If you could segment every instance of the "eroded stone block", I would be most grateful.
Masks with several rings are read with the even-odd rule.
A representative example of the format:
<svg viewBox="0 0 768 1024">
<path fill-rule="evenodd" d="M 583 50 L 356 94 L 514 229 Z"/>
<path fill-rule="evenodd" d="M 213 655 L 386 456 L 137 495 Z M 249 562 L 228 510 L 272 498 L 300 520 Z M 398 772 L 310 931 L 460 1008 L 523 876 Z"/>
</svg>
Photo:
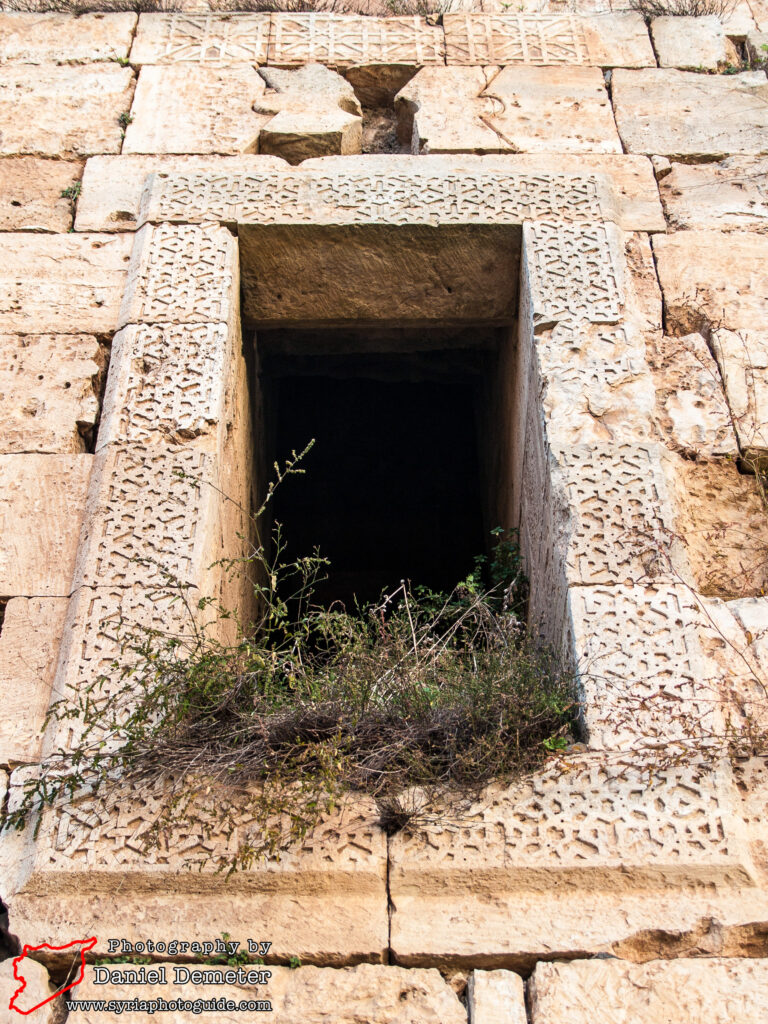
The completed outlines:
<svg viewBox="0 0 768 1024">
<path fill-rule="evenodd" d="M 70 63 L 127 59 L 137 18 L 134 12 L 81 14 L 76 18 L 68 14 L 42 13 L 42 14 L 0 12 L 0 63 L 13 62 L 36 65 L 51 63 Z"/>
<path fill-rule="evenodd" d="M 295 970 L 276 966 L 267 968 L 247 964 L 244 970 L 271 972 L 263 985 L 195 984 L 195 998 L 203 999 L 268 1000 L 275 1015 L 284 1024 L 324 1024 L 331 1006 L 336 1024 L 355 1024 L 364 1019 L 367 1024 L 466 1024 L 466 1011 L 456 995 L 436 969 L 406 969 L 394 966 L 364 964 L 340 969 L 320 968 L 308 965 Z M 89 966 L 84 983 L 78 988 L 78 999 L 117 999 L 125 996 L 125 987 L 109 981 L 104 985 L 94 983 L 93 970 Z M 142 986 L 142 998 L 189 999 L 189 985 L 174 984 L 175 975 L 173 965 L 166 965 L 167 984 Z M 140 1015 L 129 1013 L 99 1015 L 104 1024 L 123 1017 L 129 1024 L 139 1024 Z M 186 1024 L 194 1019 L 192 1012 L 175 1016 L 178 1024 Z M 198 965 L 186 965 L 193 970 Z"/>
<path fill-rule="evenodd" d="M 486 971 L 475 970 L 469 977 L 467 995 L 469 1014 L 469 1024 L 526 1024 L 525 995 L 522 978 L 513 972 L 504 970 Z"/>
<path fill-rule="evenodd" d="M 180 13 L 141 13 L 135 39 L 131 48 L 131 63 L 137 65 L 160 65 L 186 62 L 217 66 L 239 63 L 258 65 L 266 62 L 270 22 L 270 13 L 237 13 L 221 14 L 184 12 Z"/>
<path fill-rule="evenodd" d="M 691 164 L 673 163 L 669 174 L 659 183 L 660 190 L 671 228 L 678 229 L 712 229 L 768 232 L 768 158 L 730 157 L 718 163 Z"/>
<path fill-rule="evenodd" d="M 669 69 L 626 70 L 617 68 L 612 77 L 612 95 L 616 119 L 623 144 L 628 152 L 687 158 L 725 156 L 732 154 L 759 154 L 768 152 L 768 106 L 763 99 L 767 85 L 764 72 L 756 71 L 726 76 L 710 76 Z"/>
<path fill-rule="evenodd" d="M 414 65 L 443 64 L 445 55 L 444 35 L 441 28 L 418 16 L 406 16 L 382 18 L 365 18 L 316 12 L 306 13 L 280 13 L 273 14 L 268 55 L 269 65 L 286 67 L 315 62 L 339 68 L 347 68 L 359 65 Z"/>
<path fill-rule="evenodd" d="M 86 164 L 82 180 L 82 191 L 78 199 L 75 226 L 76 231 L 133 231 L 137 225 L 141 197 L 148 174 L 155 172 L 165 175 L 172 175 L 205 172 L 226 177 L 247 172 L 263 173 L 286 167 L 284 162 L 276 157 L 249 155 L 241 156 L 167 155 L 132 155 L 92 157 Z"/>
<path fill-rule="evenodd" d="M 68 602 L 66 598 L 12 598 L 6 605 L 0 638 L 0 690 L 2 694 L 3 714 L 0 724 L 0 763 L 34 763 L 40 756 L 43 728 L 50 700 Z"/>
<path fill-rule="evenodd" d="M 73 162 L 45 160 L 32 157 L 19 157 L 0 160 L 0 231 L 17 231 L 21 230 L 67 232 L 72 224 L 72 202 L 61 193 L 73 187 L 82 175 L 82 164 Z"/>
<path fill-rule="evenodd" d="M 127 237 L 114 235 L 39 235 L 8 233 L 3 235 L 4 258 L 0 270 L 0 329 L 3 333 L 42 334 L 50 333 L 65 334 L 90 333 L 106 335 L 114 331 L 129 264 L 131 240 Z"/>
<path fill-rule="evenodd" d="M 133 75 L 130 69 L 109 64 L 73 66 L 38 66 L 11 64 L 0 67 L 0 156 L 28 154 L 51 157 L 86 156 L 97 153 L 118 153 L 121 145 L 120 115 L 129 111 L 133 89 Z"/>
<path fill-rule="evenodd" d="M 87 454 L 71 455 L 26 455 L 0 455 L 0 594 L 10 597 L 67 596 L 71 593 L 74 565 L 93 456 Z"/>
<path fill-rule="evenodd" d="M 764 460 L 768 447 L 768 338 L 745 331 L 734 331 L 719 329 L 713 334 L 713 350 L 719 364 L 740 448 L 749 462 Z"/>
<path fill-rule="evenodd" d="M 49 453 L 85 452 L 85 437 L 92 433 L 100 409 L 94 383 L 101 369 L 102 355 L 97 339 L 88 335 L 22 335 L 2 334 L 0 338 L 0 452 L 8 454 L 32 452 Z"/>
<path fill-rule="evenodd" d="M 14 1002 L 14 1009 L 9 1008 L 11 1001 L 23 984 L 14 975 L 14 960 L 12 956 L 0 963 L 0 1000 L 6 1016 L 9 1021 L 14 1016 L 21 1016 L 31 1024 L 55 1024 L 60 1007 L 49 1001 L 35 1011 L 31 1009 L 49 998 L 57 990 L 50 981 L 47 969 L 27 956 L 17 970 L 26 984 L 23 990 Z"/>
<path fill-rule="evenodd" d="M 127 127 L 122 153 L 183 153 L 238 154 L 256 152 L 258 136 L 268 117 L 255 112 L 253 107 L 261 102 L 266 86 L 258 72 L 249 66 L 214 67 L 180 64 L 171 66 L 145 66 L 141 69 L 131 112 L 132 121 Z"/>
<path fill-rule="evenodd" d="M 450 13 L 444 16 L 447 64 L 490 65 L 529 64 L 548 65 L 593 65 L 605 67 L 655 67 L 654 55 L 643 19 L 638 13 L 609 14 L 599 17 L 585 17 L 565 12 L 546 15 L 507 12 L 498 14 Z"/>
<path fill-rule="evenodd" d="M 239 281 L 237 243 L 225 228 L 161 224 L 154 227 L 147 225 L 136 235 L 128 278 L 119 315 L 119 327 L 134 323 L 215 323 L 228 322 L 236 310 Z"/>
<path fill-rule="evenodd" d="M 551 68 L 512 65 L 501 69 L 473 67 L 424 68 L 401 90 L 396 99 L 399 136 L 407 142 L 412 124 L 412 152 L 417 153 L 475 152 L 480 153 L 525 152 L 594 153 L 621 153 L 621 146 L 602 75 L 598 68 L 567 66 Z"/>
<path fill-rule="evenodd" d="M 694 70 L 699 69 L 716 70 L 727 62 L 727 36 L 721 21 L 716 15 L 705 17 L 690 17 L 670 16 L 654 18 L 651 24 L 654 45 L 660 67 L 665 67 Z"/>
<path fill-rule="evenodd" d="M 762 960 L 739 958 L 691 958 L 635 964 L 617 959 L 538 964 L 530 983 L 532 1024 L 558 1024 L 566 1018 L 574 1024 L 652 1024 L 671 1017 L 681 1024 L 697 1024 L 704 1020 L 725 1024 L 737 1020 L 743 1024 L 760 1024 L 768 1012 L 768 965 Z"/>
</svg>

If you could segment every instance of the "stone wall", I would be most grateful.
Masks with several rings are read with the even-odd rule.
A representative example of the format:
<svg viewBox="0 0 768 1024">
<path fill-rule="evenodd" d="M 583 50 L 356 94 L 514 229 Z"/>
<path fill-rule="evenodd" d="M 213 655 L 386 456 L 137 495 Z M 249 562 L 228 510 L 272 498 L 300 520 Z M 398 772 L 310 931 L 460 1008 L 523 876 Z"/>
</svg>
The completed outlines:
<svg viewBox="0 0 768 1024">
<path fill-rule="evenodd" d="M 498 513 L 519 531 L 531 589 L 531 624 L 574 665 L 582 695 L 584 740 L 530 779 L 488 789 L 462 818 L 416 835 L 385 835 L 371 801 L 349 801 L 296 850 L 229 878 L 217 871 L 233 838 L 212 829 L 178 835 L 147 858 L 140 839 L 163 810 L 164 790 L 47 809 L 37 831 L 6 835 L 0 844 L 0 891 L 21 944 L 59 946 L 95 934 L 100 958 L 109 940 L 268 939 L 269 982 L 207 986 L 227 999 L 270 999 L 281 1020 L 522 1022 L 599 1021 L 764 1021 L 768 1004 L 764 764 L 647 757 L 734 729 L 734 701 L 765 712 L 768 522 L 754 476 L 768 449 L 766 308 L 768 304 L 768 81 L 761 55 L 768 14 L 760 0 L 741 1 L 727 19 L 643 18 L 605 4 L 524 3 L 518 12 L 484 0 L 482 10 L 386 18 L 313 13 L 0 14 L 0 411 L 0 672 L 5 712 L 0 728 L 0 776 L 8 808 L 45 752 L 79 742 L 77 718 L 43 728 L 50 700 L 84 692 L 120 655 L 115 624 L 184 629 L 180 607 L 153 596 L 166 573 L 229 606 L 247 607 L 219 565 L 249 542 L 247 514 L 262 483 L 253 472 L 260 422 L 240 326 L 482 321 L 506 325 L 494 396 Z M 91 965 L 75 998 L 129 997 L 116 976 L 102 988 Z M 148 985 L 141 997 L 183 997 L 182 986 Z M 59 985 L 65 956 L 37 951 Z M 2 991 L 15 992 L 11 958 L 1 964 Z M 87 1011 L 83 1020 L 117 1020 L 109 1011 Z M 48 992 L 43 968 L 29 982 Z"/>
</svg>

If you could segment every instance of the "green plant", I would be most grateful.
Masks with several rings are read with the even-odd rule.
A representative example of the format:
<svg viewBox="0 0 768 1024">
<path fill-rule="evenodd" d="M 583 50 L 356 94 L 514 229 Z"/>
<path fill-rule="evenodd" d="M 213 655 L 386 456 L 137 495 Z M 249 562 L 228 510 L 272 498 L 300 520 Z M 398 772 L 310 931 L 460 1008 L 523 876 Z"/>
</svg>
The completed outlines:
<svg viewBox="0 0 768 1024">
<path fill-rule="evenodd" d="M 81 193 L 82 187 L 82 181 L 80 180 L 74 182 L 61 191 L 61 197 L 71 200 L 73 203 L 77 201 Z"/>
<path fill-rule="evenodd" d="M 292 969 L 296 969 L 302 967 L 301 959 L 296 956 L 292 956 L 289 961 L 289 967 Z"/>
<path fill-rule="evenodd" d="M 133 118 L 129 111 L 125 111 L 120 114 L 118 118 L 118 122 L 121 127 L 124 131 L 133 122 Z"/>
</svg>

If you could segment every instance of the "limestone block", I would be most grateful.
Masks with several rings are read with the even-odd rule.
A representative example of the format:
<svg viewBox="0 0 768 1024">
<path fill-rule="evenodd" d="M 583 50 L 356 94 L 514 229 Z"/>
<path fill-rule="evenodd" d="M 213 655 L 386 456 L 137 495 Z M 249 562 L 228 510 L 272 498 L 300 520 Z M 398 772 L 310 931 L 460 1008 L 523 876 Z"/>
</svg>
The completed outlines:
<svg viewBox="0 0 768 1024">
<path fill-rule="evenodd" d="M 213 560 L 228 553 L 221 551 L 220 525 L 217 514 L 221 499 L 217 490 L 215 459 L 210 455 L 187 449 L 169 452 L 155 448 L 132 446 L 110 446 L 94 457 L 94 470 L 85 513 L 75 572 L 76 586 L 97 587 L 130 587 L 136 584 L 205 589 L 205 581 L 211 574 Z"/>
<path fill-rule="evenodd" d="M 768 1012 L 768 965 L 763 960 L 718 958 L 663 960 L 642 964 L 635 964 L 613 958 L 608 960 L 575 961 L 567 964 L 539 963 L 530 983 L 532 1024 L 558 1024 L 567 1019 L 570 1024 L 656 1024 L 664 1020 L 674 1020 L 682 1024 L 697 1024 L 705 1020 L 714 1024 L 761 1024 Z"/>
<path fill-rule="evenodd" d="M 88 335 L 28 335 L 0 335 L 0 454 L 33 452 L 64 453 L 85 452 L 85 435 L 92 433 L 100 410 L 94 382 L 101 369 L 102 355 L 97 339 Z"/>
<path fill-rule="evenodd" d="M 265 83 L 254 68 L 248 66 L 214 67 L 179 64 L 171 66 L 145 66 L 141 68 L 122 153 L 199 153 L 238 154 L 255 152 L 260 129 L 269 118 L 254 112 L 254 105 L 259 104 L 265 92 Z"/>
<path fill-rule="evenodd" d="M 285 158 L 290 164 L 296 164 L 307 158 L 328 155 L 347 155 L 360 152 L 362 147 L 362 111 L 351 85 L 337 73 L 320 64 L 310 64 L 296 70 L 264 69 L 261 74 L 269 90 L 256 108 L 259 113 L 274 115 L 262 128 L 259 138 L 259 152 Z"/>
<path fill-rule="evenodd" d="M 675 229 L 711 229 L 768 232 L 768 158 L 730 157 L 718 163 L 692 164 L 674 163 L 669 174 L 660 183 L 660 191 L 670 226 Z"/>
<path fill-rule="evenodd" d="M 763 461 L 768 451 L 768 337 L 742 331 L 738 332 L 721 329 L 713 333 L 713 350 L 719 364 L 740 448 L 748 461 Z"/>
<path fill-rule="evenodd" d="M 116 334 L 113 343 L 110 371 L 99 430 L 97 450 L 116 443 L 173 445 L 182 444 L 215 451 L 221 442 L 220 432 L 224 425 L 225 386 L 233 347 L 233 331 L 227 324 L 126 326 Z"/>
<path fill-rule="evenodd" d="M 727 57 L 726 45 L 727 39 L 725 30 L 719 18 L 712 15 L 707 17 L 691 17 L 669 16 L 654 18 L 651 25 L 654 46 L 660 67 L 667 67 L 694 70 L 698 69 L 715 70 L 726 63 Z"/>
<path fill-rule="evenodd" d="M 118 153 L 121 145 L 120 115 L 130 109 L 134 78 L 130 69 L 108 64 L 101 65 L 63 66 L 46 65 L 42 67 L 16 64 L 0 67 L 0 156 L 27 154 L 51 157 L 85 156 L 97 153 Z"/>
<path fill-rule="evenodd" d="M 720 372 L 705 340 L 698 332 L 680 338 L 664 337 L 649 349 L 649 361 L 654 373 L 656 388 L 655 421 L 659 434 L 671 448 L 708 457 L 738 454 L 738 446 Z"/>
<path fill-rule="evenodd" d="M 556 958 L 578 949 L 590 954 L 606 950 L 643 959 L 661 955 L 662 949 L 724 955 L 739 948 L 738 921 L 755 921 L 756 902 L 766 905 L 740 819 L 740 802 L 727 765 L 714 770 L 694 764 L 665 767 L 654 760 L 566 755 L 526 781 L 511 787 L 493 786 L 473 803 L 410 835 L 400 833 L 390 839 L 391 947 L 400 964 L 472 964 L 480 959 L 489 967 L 505 965 L 527 973 L 541 956 Z M 718 920 L 714 929 L 704 919 L 711 914 Z"/>
<path fill-rule="evenodd" d="M 0 726 L 0 762 L 5 763 L 35 762 L 40 756 L 43 727 L 50 700 L 68 601 L 63 598 L 12 598 L 6 605 L 0 640 L 0 687 L 4 711 Z"/>
<path fill-rule="evenodd" d="M 363 964 L 358 966 L 335 969 L 306 966 L 293 970 L 288 967 L 248 965 L 243 970 L 268 971 L 263 984 L 198 984 L 194 986 L 194 998 L 206 1000 L 227 999 L 239 1004 L 246 1000 L 264 1000 L 269 1002 L 273 1015 L 284 1024 L 325 1024 L 331 1007 L 335 1024 L 357 1024 L 363 1020 L 368 1024 L 466 1024 L 466 1011 L 453 991 L 436 969 L 406 969 L 394 966 Z M 169 964 L 165 966 L 166 984 L 142 985 L 142 999 L 190 999 L 190 984 L 175 984 L 174 967 Z M 105 984 L 95 984 L 93 968 L 88 967 L 84 982 L 77 990 L 79 999 L 117 999 L 127 997 L 126 987 L 111 979 Z M 118 1014 L 98 1012 L 98 1024 L 109 1024 L 122 1018 L 129 1024 L 138 1024 L 145 1015 L 130 1012 Z M 180 1024 L 194 1021 L 194 1014 L 175 1013 L 174 1020 Z M 107 968 L 115 979 L 131 966 Z M 96 1022 L 96 1016 L 85 1012 L 82 1017 L 85 1023 Z M 192 964 L 189 969 L 211 969 Z"/>
<path fill-rule="evenodd" d="M 685 549 L 696 589 L 700 593 L 729 600 L 768 592 L 768 518 L 754 477 L 740 472 L 736 463 L 730 459 L 685 459 L 674 456 L 667 468 L 667 480 L 674 499 L 677 530 Z"/>
<path fill-rule="evenodd" d="M 754 63 L 765 62 L 768 58 L 768 31 L 755 32 L 748 33 L 746 40 L 746 44 L 747 54 Z"/>
<path fill-rule="evenodd" d="M 759 31 L 763 32 L 768 31 L 768 0 L 748 0 L 750 10 L 754 20 L 754 25 Z"/>
<path fill-rule="evenodd" d="M 501 69 L 473 67 L 424 68 L 401 90 L 396 99 L 399 137 L 406 140 L 412 123 L 412 151 L 428 153 L 470 152 L 485 153 L 519 152 L 598 153 L 621 153 L 621 148 L 602 74 L 598 68 L 570 66 L 551 68 L 512 65 Z"/>
<path fill-rule="evenodd" d="M 0 329 L 3 333 L 42 334 L 110 334 L 115 328 L 130 259 L 130 239 L 124 236 L 92 234 L 78 236 L 70 234 L 45 236 L 19 233 L 5 233 L 3 237 L 4 258 L 0 270 Z"/>
<path fill-rule="evenodd" d="M 570 587 L 569 600 L 573 633 L 568 642 L 577 670 L 583 722 L 593 749 L 636 749 L 653 743 L 693 745 L 718 736 L 722 729 L 717 706 L 718 692 L 707 679 L 698 637 L 700 610 L 694 592 L 683 584 L 663 584 L 651 586 Z"/>
<path fill-rule="evenodd" d="M 757 16 L 756 12 L 766 0 L 737 0 L 732 10 L 724 12 L 722 19 L 728 38 L 735 41 L 743 42 L 749 32 L 756 27 Z"/>
<path fill-rule="evenodd" d="M 559 325 L 555 331 L 539 336 L 537 347 L 541 381 L 541 400 L 547 425 L 547 435 L 553 444 L 561 446 L 586 443 L 636 441 L 650 438 L 655 396 L 653 382 L 644 355 L 642 341 L 635 330 L 621 326 L 605 328 L 596 327 L 575 329 Z"/>
<path fill-rule="evenodd" d="M 51 984 L 47 970 L 40 964 L 26 956 L 17 968 L 18 975 L 26 985 L 16 999 L 11 1010 L 9 1005 L 23 983 L 14 976 L 14 957 L 9 957 L 0 964 L 0 1004 L 3 1008 L 5 1018 L 9 1021 L 24 1014 L 23 1019 L 33 1024 L 54 1024 L 59 1018 L 59 1007 L 52 1002 L 47 1002 L 36 1010 L 31 1009 L 49 998 L 57 989 Z"/>
<path fill-rule="evenodd" d="M 85 454 L 71 455 L 26 455 L 0 455 L 0 592 L 5 596 L 67 596 L 71 593 L 74 564 L 93 456 Z"/>
<path fill-rule="evenodd" d="M 317 62 L 337 68 L 372 65 L 416 65 L 443 64 L 445 55 L 444 35 L 440 26 L 428 24 L 425 18 L 410 16 L 379 18 L 366 18 L 317 12 L 305 13 L 279 13 L 272 14 L 268 64 L 279 67 L 287 67 Z"/>
<path fill-rule="evenodd" d="M 141 13 L 130 56 L 133 65 L 156 65 L 180 63 L 194 63 L 217 66 L 241 63 L 256 65 L 266 63 L 270 21 L 269 13 L 236 13 L 222 14 L 181 12 L 177 13 Z"/>
<path fill-rule="evenodd" d="M 725 156 L 732 154 L 760 154 L 768 151 L 768 105 L 765 101 L 768 85 L 764 72 L 756 71 L 726 76 L 707 76 L 673 69 L 642 70 L 632 71 L 617 68 L 612 77 L 612 94 L 616 119 L 624 148 L 629 152 L 687 158 Z"/>
<path fill-rule="evenodd" d="M 72 224 L 72 205 L 70 200 L 62 195 L 63 191 L 70 188 L 81 178 L 82 164 L 74 162 L 44 160 L 32 157 L 19 157 L 0 160 L 0 231 L 17 231 L 21 230 L 67 232 Z"/>
<path fill-rule="evenodd" d="M 449 13 L 444 16 L 447 64 L 488 65 L 532 64 L 543 65 L 593 65 L 605 67 L 655 67 L 655 59 L 643 18 L 637 13 L 606 14 L 596 17 L 584 17 L 558 10 L 557 14 L 503 13 L 499 14 Z"/>
<path fill-rule="evenodd" d="M 430 172 L 435 182 L 437 173 L 447 176 L 461 174 L 473 176 L 485 172 L 515 177 L 518 181 L 516 188 L 526 188 L 517 176 L 540 175 L 548 177 L 598 175 L 608 177 L 614 195 L 613 202 L 601 203 L 600 219 L 613 220 L 623 229 L 629 231 L 665 231 L 666 225 L 651 162 L 647 157 L 609 154 L 547 154 L 527 153 L 479 157 L 471 155 L 442 156 L 422 155 L 418 163 L 419 173 Z M 363 171 L 376 171 L 380 179 L 387 173 L 413 173 L 413 162 L 410 156 L 392 155 L 368 155 L 342 164 L 337 160 L 306 161 L 302 166 L 302 171 L 345 172 L 348 178 Z M 571 200 L 548 207 L 549 212 L 559 218 L 572 219 L 578 210 Z M 526 219 L 538 218 L 544 209 L 537 204 L 531 204 L 525 214 Z M 85 170 L 98 160 L 108 161 L 115 158 L 93 158 Z M 86 186 L 78 204 L 82 206 Z M 572 190 L 577 188 L 574 176 Z"/>
<path fill-rule="evenodd" d="M 522 978 L 513 972 L 504 970 L 485 971 L 475 970 L 470 974 L 467 993 L 469 1014 L 469 1024 L 527 1024 L 524 987 Z"/>
<path fill-rule="evenodd" d="M 226 176 L 251 171 L 257 172 L 277 170 L 285 165 L 276 157 L 250 155 L 239 157 L 187 155 L 120 155 L 93 157 L 87 161 L 82 180 L 82 190 L 78 199 L 75 226 L 76 231 L 131 231 L 136 228 L 141 197 L 148 174 L 156 172 L 167 175 L 206 171 Z"/>
<path fill-rule="evenodd" d="M 128 278 L 119 315 L 119 327 L 134 323 L 213 323 L 228 322 L 237 308 L 239 283 L 237 242 L 225 228 L 213 226 L 201 227 L 167 224 L 146 225 L 136 234 Z"/>
<path fill-rule="evenodd" d="M 67 14 L 38 14 L 1 12 L 0 17 L 0 63 L 13 62 L 37 65 L 51 63 L 71 63 L 127 59 L 137 18 L 134 12 L 82 14 L 75 18 Z"/>
</svg>

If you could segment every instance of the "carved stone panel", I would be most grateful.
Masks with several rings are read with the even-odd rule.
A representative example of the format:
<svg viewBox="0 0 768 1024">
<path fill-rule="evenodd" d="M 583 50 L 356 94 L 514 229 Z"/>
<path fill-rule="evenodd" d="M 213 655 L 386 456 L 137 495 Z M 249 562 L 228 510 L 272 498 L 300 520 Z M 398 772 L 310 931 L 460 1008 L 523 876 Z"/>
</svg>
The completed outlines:
<svg viewBox="0 0 768 1024">
<path fill-rule="evenodd" d="M 156 65 L 188 62 L 213 66 L 240 63 L 254 65 L 266 63 L 270 21 L 269 13 L 231 13 L 223 15 L 207 13 L 148 13 L 140 15 L 136 36 L 131 49 L 131 63 L 135 65 L 151 64 Z"/>
</svg>

